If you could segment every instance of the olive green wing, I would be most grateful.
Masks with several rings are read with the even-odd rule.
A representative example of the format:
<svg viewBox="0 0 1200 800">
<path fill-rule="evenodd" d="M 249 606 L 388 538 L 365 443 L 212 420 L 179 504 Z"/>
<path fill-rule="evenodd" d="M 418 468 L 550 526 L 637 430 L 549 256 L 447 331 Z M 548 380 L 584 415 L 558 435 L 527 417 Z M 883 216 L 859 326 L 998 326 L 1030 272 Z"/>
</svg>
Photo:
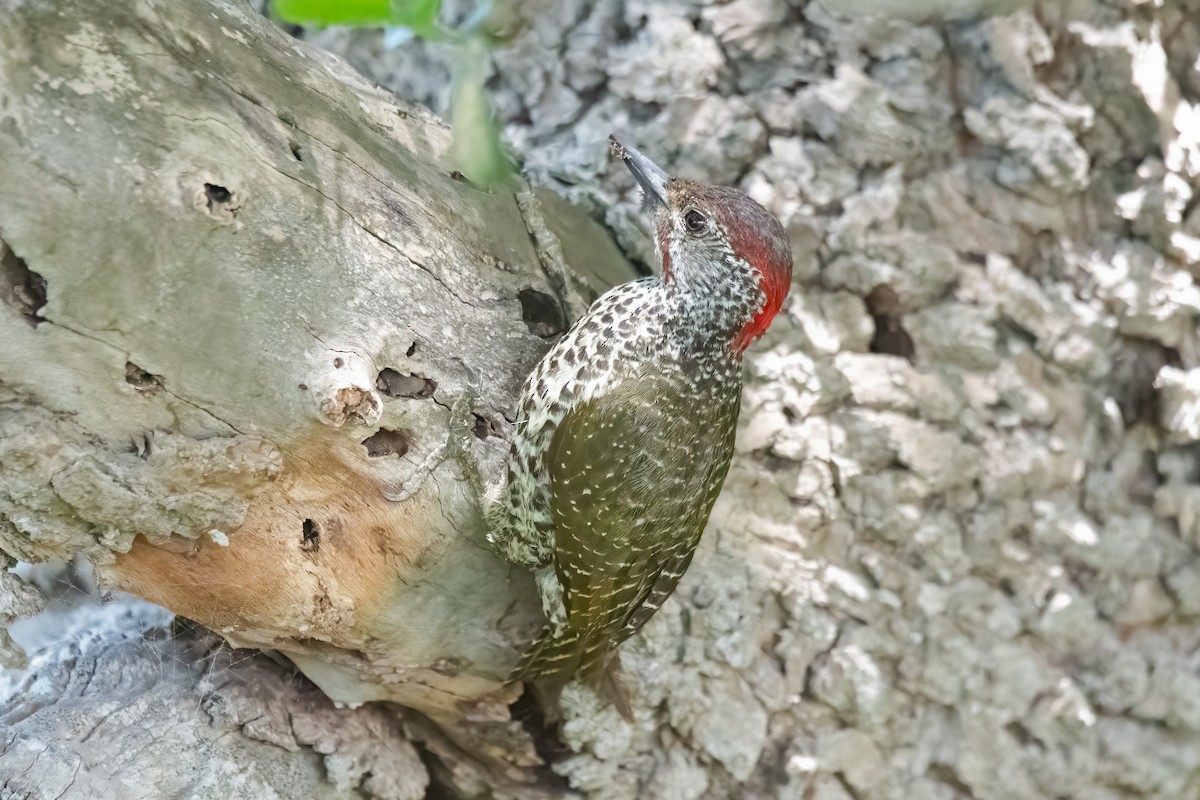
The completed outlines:
<svg viewBox="0 0 1200 800">
<path fill-rule="evenodd" d="M 555 536 L 556 568 L 563 589 L 567 620 L 564 636 L 575 637 L 580 670 L 585 674 L 602 666 L 609 650 L 641 626 L 674 588 L 691 557 L 723 481 L 730 457 L 738 401 L 700 405 L 681 396 L 665 378 L 646 377 L 625 381 L 609 393 L 572 408 L 559 425 L 545 459 L 551 486 L 551 512 Z"/>
</svg>

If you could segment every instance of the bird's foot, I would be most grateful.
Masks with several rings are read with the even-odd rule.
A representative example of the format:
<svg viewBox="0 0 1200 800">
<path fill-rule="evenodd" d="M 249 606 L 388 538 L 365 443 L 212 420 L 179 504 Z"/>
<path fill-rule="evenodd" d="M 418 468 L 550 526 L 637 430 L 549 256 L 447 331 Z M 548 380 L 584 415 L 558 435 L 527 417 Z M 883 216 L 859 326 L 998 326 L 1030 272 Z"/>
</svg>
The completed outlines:
<svg viewBox="0 0 1200 800">
<path fill-rule="evenodd" d="M 553 567 L 547 564 L 536 571 L 535 580 L 548 624 L 557 636 L 565 623 L 567 616 L 563 598 L 563 588 Z"/>
<path fill-rule="evenodd" d="M 416 494 L 430 475 L 450 457 L 447 451 L 447 444 L 440 444 L 419 464 L 408 479 L 401 485 L 393 489 L 385 488 L 381 493 L 386 500 L 393 502 L 404 502 Z"/>
</svg>

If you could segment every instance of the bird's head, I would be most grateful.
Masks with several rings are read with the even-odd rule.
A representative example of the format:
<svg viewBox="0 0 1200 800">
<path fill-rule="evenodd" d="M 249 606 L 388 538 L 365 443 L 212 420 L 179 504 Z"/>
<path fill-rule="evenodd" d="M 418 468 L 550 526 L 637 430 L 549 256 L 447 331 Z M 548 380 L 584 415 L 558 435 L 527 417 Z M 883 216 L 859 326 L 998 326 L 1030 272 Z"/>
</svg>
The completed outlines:
<svg viewBox="0 0 1200 800">
<path fill-rule="evenodd" d="M 676 286 L 699 300 L 706 297 L 731 317 L 732 347 L 741 352 L 765 332 L 785 300 L 791 283 L 792 261 L 789 237 L 775 216 L 740 190 L 671 176 L 634 148 L 610 136 L 611 151 L 622 158 L 643 191 L 643 210 L 650 216 L 664 284 Z"/>
</svg>

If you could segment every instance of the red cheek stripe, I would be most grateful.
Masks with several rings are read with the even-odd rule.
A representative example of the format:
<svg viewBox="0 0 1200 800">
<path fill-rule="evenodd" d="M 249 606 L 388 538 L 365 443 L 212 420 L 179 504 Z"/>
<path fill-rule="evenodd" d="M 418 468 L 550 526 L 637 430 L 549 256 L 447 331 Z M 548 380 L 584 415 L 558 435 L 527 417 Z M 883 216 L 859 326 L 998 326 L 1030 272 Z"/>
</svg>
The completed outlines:
<svg viewBox="0 0 1200 800">
<path fill-rule="evenodd" d="M 769 269 L 765 271 L 755 263 L 754 267 L 760 274 L 765 295 L 765 301 L 762 308 L 755 316 L 739 333 L 734 342 L 735 349 L 743 353 L 750 345 L 764 334 L 781 308 L 790 287 L 790 270 Z"/>
<path fill-rule="evenodd" d="M 670 229 L 669 224 L 660 224 L 657 237 L 657 245 L 662 265 L 663 281 L 669 281 L 672 276 L 672 271 L 671 257 L 669 245 L 670 239 Z"/>
</svg>

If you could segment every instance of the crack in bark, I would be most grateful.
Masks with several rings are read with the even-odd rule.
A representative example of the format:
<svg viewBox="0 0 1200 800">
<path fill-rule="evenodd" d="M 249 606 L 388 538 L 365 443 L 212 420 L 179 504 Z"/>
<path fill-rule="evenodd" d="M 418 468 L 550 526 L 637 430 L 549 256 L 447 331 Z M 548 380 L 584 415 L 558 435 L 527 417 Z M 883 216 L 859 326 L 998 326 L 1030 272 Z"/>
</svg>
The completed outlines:
<svg viewBox="0 0 1200 800">
<path fill-rule="evenodd" d="M 280 114 L 218 75 L 213 75 L 214 78 L 231 92 L 290 128 L 300 133 L 325 147 L 328 152 L 337 158 L 345 160 L 362 174 L 385 190 L 407 201 L 406 208 L 411 208 L 425 215 L 428 225 L 447 234 L 466 250 L 479 258 L 479 254 L 468 243 L 457 236 L 452 229 L 445 226 L 444 221 L 428 213 L 419 198 L 412 198 L 401 195 L 395 187 L 385 182 L 374 173 L 363 166 L 347 153 L 334 147 L 308 130 L 302 127 L 293 119 L 286 119 Z M 314 86 L 305 86 L 331 102 L 348 117 L 357 116 L 334 98 L 322 92 Z M 180 60 L 203 72 L 203 66 L 182 55 Z M 339 204 L 339 208 L 349 215 Z"/>
<path fill-rule="evenodd" d="M 425 264 L 408 255 L 397 245 L 364 223 L 352 212 L 317 186 L 289 173 L 270 161 L 258 156 L 258 162 L 280 175 L 308 189 L 335 207 L 357 228 L 383 244 L 405 261 L 428 275 L 449 294 L 461 303 L 471 308 L 479 307 L 462 296 L 447 283 L 444 278 Z M 161 117 L 181 119 L 188 122 L 199 123 L 205 122 L 217 124 L 234 134 L 238 133 L 226 121 L 215 117 L 192 117 L 147 109 Z M 346 157 L 344 153 L 330 149 L 330 153 L 343 158 L 353 164 L 353 160 Z M 448 231 L 452 229 L 441 223 L 430 223 L 442 231 Z M 328 147 L 316 137 L 311 138 Z M 478 254 L 468 248 L 470 252 L 478 258 Z M 269 112 L 265 107 L 258 105 L 257 107 Z"/>
<path fill-rule="evenodd" d="M 88 742 L 91 737 L 104 723 L 121 709 L 117 707 L 103 714 L 89 729 L 85 735 L 77 741 L 81 744 Z M 85 692 L 79 692 L 80 696 Z"/>
<path fill-rule="evenodd" d="M 103 345 L 123 355 L 125 361 L 130 361 L 130 355 L 121 348 L 94 335 L 86 333 L 65 323 L 47 318 L 42 318 L 45 322 L 72 333 Z M 232 432 L 245 435 L 242 431 L 210 410 L 193 401 L 187 399 L 172 391 L 164 385 L 161 387 L 162 391 L 179 401 L 203 413 L 228 428 Z"/>
<path fill-rule="evenodd" d="M 75 770 L 70 781 L 66 787 L 56 796 L 54 800 L 59 800 L 67 794 L 74 785 L 77 779 L 83 763 L 83 759 L 78 759 Z"/>
<path fill-rule="evenodd" d="M 540 203 L 533 188 L 527 186 L 524 190 L 514 193 L 513 197 L 531 242 L 540 267 L 557 298 L 564 321 L 568 327 L 586 311 L 586 307 L 576 308 L 579 303 L 573 303 L 569 287 L 570 268 L 565 262 L 560 243 L 556 235 L 550 228 L 541 212 Z"/>
<path fill-rule="evenodd" d="M 455 234 L 452 226 L 446 226 L 443 221 L 428 214 L 420 202 L 398 193 L 395 188 L 364 167 L 344 151 L 336 149 L 292 120 L 287 120 L 252 96 L 247 94 L 219 76 L 213 75 L 215 79 L 233 93 L 277 120 L 323 146 L 330 154 L 350 164 L 363 175 L 387 191 L 407 201 L 406 208 L 413 208 L 426 216 L 429 225 L 449 235 L 460 245 L 479 260 L 480 254 Z M 444 278 L 425 264 L 411 257 L 385 237 L 370 228 L 336 200 L 317 187 L 282 170 L 276 165 L 260 157 L 258 161 L 284 177 L 298 182 L 338 208 L 357 227 L 382 243 L 411 264 L 428 274 L 459 302 L 473 308 L 478 306 L 463 297 L 447 284 Z M 223 120 L 213 117 L 192 118 L 183 115 L 144 108 L 162 117 L 182 119 L 189 122 L 212 122 L 220 125 L 234 134 L 238 133 Z M 126 51 L 118 52 L 75 45 L 95 53 L 115 57 L 127 56 L 140 57 L 144 55 Z M 314 88 L 313 90 L 345 111 L 341 103 Z M 200 71 L 203 66 L 181 55 L 181 60 Z M 172 54 L 147 54 L 162 57 L 172 58 Z"/>
</svg>

